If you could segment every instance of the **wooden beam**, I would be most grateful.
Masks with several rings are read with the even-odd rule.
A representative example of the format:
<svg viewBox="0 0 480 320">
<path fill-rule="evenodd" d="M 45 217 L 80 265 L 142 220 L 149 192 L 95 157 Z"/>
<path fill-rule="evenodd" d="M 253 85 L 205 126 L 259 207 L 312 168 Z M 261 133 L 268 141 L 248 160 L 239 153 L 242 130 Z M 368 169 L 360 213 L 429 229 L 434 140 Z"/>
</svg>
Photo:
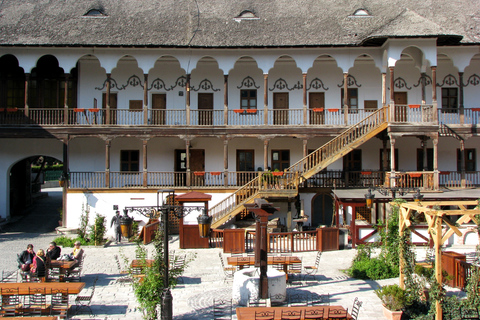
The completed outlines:
<svg viewBox="0 0 480 320">
<path fill-rule="evenodd" d="M 442 266 L 442 261 L 441 257 L 442 257 L 441 247 L 442 243 L 441 244 L 442 238 L 442 220 L 440 217 L 436 217 L 435 225 L 435 229 L 436 235 L 434 238 L 435 244 L 435 274 L 438 285 L 442 285 L 443 281 Z M 441 320 L 443 319 L 441 303 L 440 300 L 436 300 L 436 313 L 435 320 Z"/>
</svg>

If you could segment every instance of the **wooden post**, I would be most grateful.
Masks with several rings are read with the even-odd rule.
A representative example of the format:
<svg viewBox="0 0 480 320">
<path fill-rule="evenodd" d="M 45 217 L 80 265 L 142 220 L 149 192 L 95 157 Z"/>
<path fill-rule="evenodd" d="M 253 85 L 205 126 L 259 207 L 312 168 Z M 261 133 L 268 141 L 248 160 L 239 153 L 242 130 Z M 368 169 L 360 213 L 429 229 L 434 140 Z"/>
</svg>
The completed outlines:
<svg viewBox="0 0 480 320">
<path fill-rule="evenodd" d="M 148 180 L 147 161 L 147 146 L 148 140 L 143 140 L 143 183 L 143 187 L 147 187 L 148 185 Z"/>
<path fill-rule="evenodd" d="M 187 74 L 186 77 L 186 124 L 187 126 L 190 125 L 190 100 L 191 96 L 190 83 L 190 74 Z M 187 161 L 188 163 L 188 159 L 187 157 Z"/>
<path fill-rule="evenodd" d="M 390 137 L 390 158 L 391 156 L 390 163 L 390 172 L 391 172 L 390 176 L 391 180 L 390 181 L 390 185 L 391 187 L 395 187 L 395 172 L 396 168 L 395 157 L 395 137 L 394 139 L 391 135 Z"/>
<path fill-rule="evenodd" d="M 188 188 L 191 184 L 190 159 L 190 140 L 186 139 L 188 140 L 185 140 L 186 154 L 186 182 Z"/>
<path fill-rule="evenodd" d="M 465 142 L 466 141 L 462 140 L 460 142 L 460 163 L 461 183 L 461 187 L 464 188 L 466 187 L 466 181 L 465 176 L 466 172 L 465 161 Z"/>
<path fill-rule="evenodd" d="M 105 186 L 106 188 L 110 188 L 110 158 L 111 140 L 109 139 L 108 138 L 105 142 Z"/>
<path fill-rule="evenodd" d="M 433 139 L 432 138 L 433 146 L 433 159 L 434 179 L 434 188 L 435 190 L 439 190 L 439 180 L 438 161 L 438 137 Z"/>
<path fill-rule="evenodd" d="M 441 286 L 443 282 L 442 267 L 442 254 L 441 250 L 442 240 L 442 220 L 440 216 L 435 216 L 435 231 L 436 233 L 434 238 L 435 244 L 435 274 L 438 285 Z M 443 319 L 441 303 L 438 299 L 436 302 L 436 313 L 435 320 L 441 320 Z"/>
<path fill-rule="evenodd" d="M 402 247 L 400 247 L 399 253 L 400 257 L 399 262 L 399 286 L 403 289 L 405 289 L 405 278 L 404 271 L 405 265 L 404 256 L 404 252 Z M 404 231 L 405 226 L 404 225 L 404 219 L 403 214 L 401 210 L 403 209 L 399 208 L 398 207 L 399 213 L 399 234 L 400 238 L 402 238 Z"/>
<path fill-rule="evenodd" d="M 390 107 L 390 120 L 391 122 L 395 122 L 396 119 L 395 114 L 396 111 L 394 97 L 394 67 L 389 67 L 389 73 L 390 93 L 390 97 L 389 101 Z"/>
<path fill-rule="evenodd" d="M 268 125 L 268 74 L 264 74 L 264 124 L 267 125 Z"/>
<path fill-rule="evenodd" d="M 344 72 L 346 73 L 343 73 L 344 81 L 344 94 L 343 105 L 344 117 L 344 121 L 345 125 L 348 125 L 348 107 L 349 109 L 348 103 L 349 99 L 348 94 L 348 72 Z"/>
<path fill-rule="evenodd" d="M 65 125 L 68 124 L 68 90 L 69 78 L 69 74 L 65 74 L 64 87 L 64 114 L 63 121 Z"/>
<path fill-rule="evenodd" d="M 67 226 L 67 191 L 70 180 L 69 177 L 69 139 L 68 134 L 63 140 L 63 175 L 65 178 L 64 183 L 62 187 L 62 195 L 63 201 L 62 208 L 63 212 L 62 219 L 62 226 L 65 227 Z"/>
<path fill-rule="evenodd" d="M 308 150 L 307 146 L 308 142 L 308 139 L 303 139 L 303 158 L 307 157 L 308 155 Z"/>
<path fill-rule="evenodd" d="M 459 110 L 460 120 L 460 124 L 464 124 L 465 120 L 464 119 L 464 91 L 463 72 L 459 72 Z"/>
<path fill-rule="evenodd" d="M 106 114 L 105 121 L 107 125 L 109 125 L 111 116 L 110 113 L 110 103 L 111 85 L 111 74 L 107 72 L 106 94 L 105 100 L 106 108 Z"/>
<path fill-rule="evenodd" d="M 268 168 L 268 153 L 269 139 L 264 139 L 264 170 L 265 172 Z"/>
<path fill-rule="evenodd" d="M 143 107 L 144 119 L 143 121 L 144 125 L 148 125 L 148 74 L 144 74 L 144 90 Z"/>
<path fill-rule="evenodd" d="M 29 104 L 28 106 L 29 84 L 30 75 L 29 73 L 25 73 L 25 79 L 24 98 L 24 105 L 25 111 L 24 109 L 25 115 L 27 118 L 29 115 Z"/>
<path fill-rule="evenodd" d="M 303 81 L 303 124 L 307 124 L 307 87 L 306 89 L 307 83 L 307 73 L 303 73 L 302 75 Z"/>
<path fill-rule="evenodd" d="M 225 126 L 228 125 L 228 75 L 224 75 L 224 124 Z"/>
<path fill-rule="evenodd" d="M 425 103 L 426 105 L 426 74 L 427 73 L 423 72 L 421 74 L 421 96 L 423 106 Z"/>
<path fill-rule="evenodd" d="M 382 76 L 382 107 L 386 106 L 386 74 L 387 73 L 383 72 L 381 78 Z"/>
<path fill-rule="evenodd" d="M 223 141 L 224 147 L 224 187 L 227 188 L 228 184 L 228 138 L 225 137 Z"/>
<path fill-rule="evenodd" d="M 436 73 L 436 66 L 432 66 L 431 68 L 432 72 L 432 110 L 433 114 L 432 115 L 433 119 L 431 120 L 435 123 L 438 123 L 438 117 L 437 110 L 438 106 L 437 101 L 437 95 L 436 90 L 437 92 Z"/>
</svg>

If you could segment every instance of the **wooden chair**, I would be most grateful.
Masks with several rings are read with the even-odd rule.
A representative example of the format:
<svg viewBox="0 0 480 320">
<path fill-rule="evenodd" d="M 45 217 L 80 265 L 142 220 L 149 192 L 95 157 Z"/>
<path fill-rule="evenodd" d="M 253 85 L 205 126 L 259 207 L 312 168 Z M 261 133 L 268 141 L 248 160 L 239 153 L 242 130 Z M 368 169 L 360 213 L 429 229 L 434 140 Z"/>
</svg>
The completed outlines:
<svg viewBox="0 0 480 320">
<path fill-rule="evenodd" d="M 47 309 L 46 294 L 46 288 L 29 288 L 28 303 L 24 312 L 24 315 L 33 316 L 40 316 L 45 313 Z"/>
<path fill-rule="evenodd" d="M 234 274 L 237 270 L 236 267 L 226 267 L 224 263 L 224 262 L 221 251 L 220 253 L 219 251 L 219 256 L 221 263 L 222 268 L 225 276 L 225 281 L 228 279 L 232 279 L 234 275 Z"/>
<path fill-rule="evenodd" d="M 93 315 L 93 312 L 90 306 L 95 290 L 96 283 L 98 279 L 98 275 L 94 280 L 93 284 L 92 289 L 89 295 L 80 295 L 79 293 L 75 299 L 76 308 L 75 309 L 75 314 L 78 314 L 80 310 L 84 309 L 88 309 L 89 310 L 89 314 Z"/>
<path fill-rule="evenodd" d="M 293 278 L 298 275 L 299 276 L 301 275 L 302 271 L 302 262 L 298 263 L 294 263 L 288 266 L 287 272 L 288 274 L 288 278 L 289 282 L 292 282 Z"/>
<path fill-rule="evenodd" d="M 128 274 L 128 271 L 127 270 L 123 270 L 121 266 L 121 265 L 118 255 L 114 255 L 114 258 L 116 262 L 118 271 L 121 274 Z"/>
<path fill-rule="evenodd" d="M 305 310 L 304 320 L 323 320 L 324 318 L 324 309 L 316 309 L 312 310 Z"/>
<path fill-rule="evenodd" d="M 68 315 L 69 305 L 69 298 L 68 289 L 62 289 L 58 288 L 56 289 L 52 289 L 51 304 L 50 314 L 54 316 L 56 316 L 60 319 L 67 319 Z"/>
<path fill-rule="evenodd" d="M 232 300 L 230 299 L 225 300 L 217 299 L 219 300 L 215 299 L 213 301 L 213 319 L 216 320 L 225 320 L 232 319 Z"/>
<path fill-rule="evenodd" d="M 277 293 L 279 294 L 271 295 L 270 294 L 270 298 L 271 306 L 280 306 L 286 303 L 287 299 L 287 297 L 285 294 Z"/>
<path fill-rule="evenodd" d="M 274 320 L 275 316 L 275 311 L 255 311 L 255 320 Z"/>
<path fill-rule="evenodd" d="M 83 270 L 83 264 L 86 257 L 86 254 L 83 254 L 78 266 L 72 270 L 68 271 L 68 276 L 66 277 L 66 281 L 72 282 L 81 281 L 81 274 Z"/>
<path fill-rule="evenodd" d="M 328 319 L 332 318 L 336 320 L 347 320 L 348 308 L 346 309 L 341 308 L 341 309 L 330 308 L 328 314 Z"/>
<path fill-rule="evenodd" d="M 249 295 L 247 302 L 247 307 L 270 307 L 270 300 L 268 299 L 262 299 L 258 297 L 253 297 Z"/>
<path fill-rule="evenodd" d="M 6 317 L 12 317 L 19 316 L 23 315 L 23 305 L 20 300 L 19 292 L 19 288 L 5 288 L 7 289 L 2 288 L 0 292 L 1 292 L 2 306 L 0 313 L 1 316 Z"/>
<path fill-rule="evenodd" d="M 363 303 L 357 298 L 359 297 L 355 297 L 353 304 L 351 315 L 353 318 L 353 319 L 357 320 L 360 309 Z"/>
<path fill-rule="evenodd" d="M 300 310 L 288 310 L 282 309 L 281 312 L 281 320 L 300 320 L 302 317 L 302 311 Z"/>
<path fill-rule="evenodd" d="M 311 306 L 329 306 L 330 304 L 329 294 L 318 294 L 314 293 L 311 295 L 311 299 L 310 302 Z"/>
<path fill-rule="evenodd" d="M 305 275 L 304 280 L 309 276 L 315 277 L 318 270 L 321 257 L 322 253 L 321 251 L 318 251 L 316 256 L 315 263 L 312 267 L 311 265 L 304 266 Z"/>
<path fill-rule="evenodd" d="M 294 293 L 296 294 L 292 294 L 288 295 L 288 306 L 291 307 L 296 307 L 301 306 L 299 307 L 304 307 L 308 306 L 309 302 L 308 293 Z"/>
</svg>

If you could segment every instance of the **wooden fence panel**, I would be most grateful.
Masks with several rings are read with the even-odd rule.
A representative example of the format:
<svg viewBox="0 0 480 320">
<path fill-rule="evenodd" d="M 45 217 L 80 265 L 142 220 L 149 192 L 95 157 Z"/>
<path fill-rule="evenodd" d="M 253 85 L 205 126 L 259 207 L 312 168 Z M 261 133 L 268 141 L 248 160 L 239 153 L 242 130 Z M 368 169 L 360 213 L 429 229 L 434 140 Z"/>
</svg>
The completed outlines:
<svg viewBox="0 0 480 320">
<path fill-rule="evenodd" d="M 245 230 L 241 229 L 225 229 L 224 232 L 224 244 L 223 249 L 224 253 L 244 253 L 246 249 L 245 242 Z"/>
</svg>

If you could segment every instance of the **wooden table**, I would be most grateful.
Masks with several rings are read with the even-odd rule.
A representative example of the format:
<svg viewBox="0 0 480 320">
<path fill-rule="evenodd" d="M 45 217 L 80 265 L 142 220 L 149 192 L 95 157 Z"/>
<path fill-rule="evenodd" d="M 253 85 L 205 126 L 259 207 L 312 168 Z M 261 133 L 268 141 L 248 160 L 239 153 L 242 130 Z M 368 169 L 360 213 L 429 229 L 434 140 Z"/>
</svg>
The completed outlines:
<svg viewBox="0 0 480 320">
<path fill-rule="evenodd" d="M 9 320 L 56 320 L 59 318 L 55 316 L 29 316 L 27 317 L 5 317 Z"/>
<path fill-rule="evenodd" d="M 323 318 L 320 318 L 325 320 L 330 319 L 332 320 L 341 318 L 339 316 L 329 315 L 333 310 L 340 310 L 346 313 L 346 310 L 341 306 L 317 306 L 313 307 L 240 307 L 236 308 L 236 314 L 238 320 L 250 320 L 255 319 L 255 313 L 261 311 L 275 311 L 275 315 L 274 320 L 281 319 L 282 311 L 301 311 L 301 320 L 305 319 L 305 311 L 323 310 Z M 353 319 L 353 317 L 347 312 L 347 319 Z"/>
<path fill-rule="evenodd" d="M 153 259 L 147 259 L 143 260 L 139 259 L 135 259 L 131 261 L 130 266 L 132 268 L 137 268 L 150 267 L 154 264 L 155 260 Z"/>
<path fill-rule="evenodd" d="M 18 288 L 19 292 L 18 295 L 28 295 L 30 292 L 30 290 L 46 288 L 45 289 L 47 295 L 52 294 L 52 290 L 62 290 L 66 292 L 68 289 L 68 294 L 78 294 L 85 286 L 85 282 L 35 282 L 26 282 L 24 283 L 0 283 L 0 293 L 2 289 L 14 289 Z"/>
<path fill-rule="evenodd" d="M 65 277 L 66 271 L 72 268 L 77 262 L 78 261 L 72 260 L 73 261 L 57 260 L 51 260 L 50 263 L 50 269 L 57 268 L 59 269 L 59 279 L 60 283 L 65 281 Z"/>
<path fill-rule="evenodd" d="M 288 265 L 297 264 L 302 262 L 300 258 L 296 256 L 283 256 L 275 257 L 269 256 L 267 259 L 267 264 L 271 265 L 276 264 L 282 264 L 286 274 Z M 227 257 L 227 262 L 229 265 L 238 266 L 241 270 L 246 266 L 253 266 L 255 262 L 255 257 L 251 256 L 245 257 Z"/>
</svg>

